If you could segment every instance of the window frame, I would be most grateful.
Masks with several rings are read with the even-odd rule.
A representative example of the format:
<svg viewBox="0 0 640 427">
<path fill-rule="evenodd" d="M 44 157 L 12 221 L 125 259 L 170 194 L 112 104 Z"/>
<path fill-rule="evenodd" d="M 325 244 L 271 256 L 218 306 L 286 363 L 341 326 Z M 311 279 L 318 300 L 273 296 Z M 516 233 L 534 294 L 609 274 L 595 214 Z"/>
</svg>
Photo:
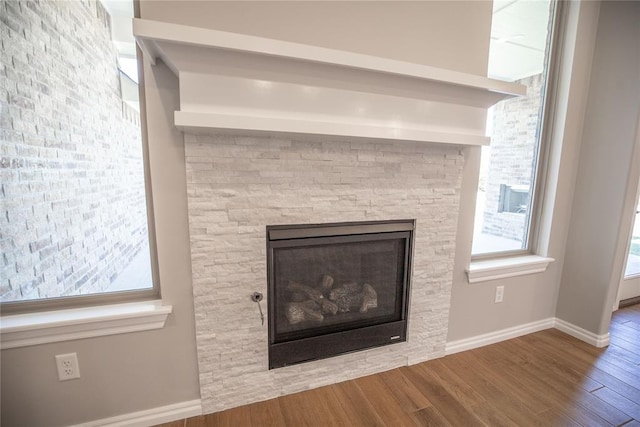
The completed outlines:
<svg viewBox="0 0 640 427">
<path fill-rule="evenodd" d="M 7 316 L 70 309 L 79 309 L 89 307 L 142 302 L 162 299 L 161 293 L 154 211 L 149 154 L 149 143 L 147 123 L 143 54 L 136 41 L 136 60 L 138 67 L 138 86 L 141 142 L 142 146 L 142 160 L 144 180 L 146 212 L 152 285 L 150 288 L 98 293 L 41 299 L 32 299 L 20 301 L 0 302 L 0 318 Z M 140 18 L 140 7 L 139 0 L 132 0 L 134 10 L 133 17 Z"/>
<path fill-rule="evenodd" d="M 526 231 L 523 236 L 523 249 L 506 250 L 482 253 L 473 253 L 473 244 L 471 248 L 471 262 L 485 261 L 516 257 L 524 257 L 534 255 L 540 252 L 539 243 L 540 223 L 542 215 L 550 155 L 553 124 L 555 117 L 555 107 L 556 103 L 560 61 L 566 15 L 566 6 L 562 0 L 551 0 L 552 5 L 550 11 L 551 30 L 547 37 L 547 46 L 549 46 L 549 53 L 546 59 L 548 65 L 543 69 L 544 77 L 544 88 L 543 101 L 541 107 L 538 137 L 534 167 L 530 208 L 528 215 L 529 219 L 525 225 Z"/>
</svg>

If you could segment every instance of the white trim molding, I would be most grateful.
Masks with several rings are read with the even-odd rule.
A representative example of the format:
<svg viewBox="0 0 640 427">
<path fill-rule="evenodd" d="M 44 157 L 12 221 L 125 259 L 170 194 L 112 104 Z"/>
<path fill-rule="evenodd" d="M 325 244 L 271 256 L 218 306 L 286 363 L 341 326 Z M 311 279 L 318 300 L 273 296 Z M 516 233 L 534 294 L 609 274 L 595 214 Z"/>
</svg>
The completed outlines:
<svg viewBox="0 0 640 427">
<path fill-rule="evenodd" d="M 533 333 L 552 328 L 557 329 L 596 347 L 601 348 L 609 345 L 610 333 L 598 335 L 558 318 L 553 317 L 509 328 L 455 341 L 447 342 L 445 349 L 445 355 L 449 355 L 478 348 Z"/>
<path fill-rule="evenodd" d="M 4 349 L 109 335 L 163 328 L 167 318 L 172 311 L 172 305 L 163 305 L 161 300 L 147 301 L 70 309 L 6 316 L 0 317 L 0 349 Z"/>
<path fill-rule="evenodd" d="M 174 115 L 174 122 L 177 128 L 185 132 L 200 134 L 208 134 L 212 127 L 222 132 L 240 129 L 247 131 L 247 135 L 265 133 L 275 135 L 291 133 L 303 135 L 320 135 L 342 137 L 368 138 L 384 140 L 405 141 L 426 141 L 451 144 L 472 145 L 488 145 L 491 138 L 480 135 L 435 131 L 426 129 L 392 126 L 388 124 L 359 122 L 341 123 L 329 120 L 325 121 L 296 118 L 270 117 L 252 117 L 250 121 L 244 116 L 219 113 L 211 113 L 176 111 Z"/>
<path fill-rule="evenodd" d="M 556 317 L 555 328 L 565 333 L 592 345 L 599 348 L 608 346 L 610 341 L 610 336 L 609 332 L 599 335 L 572 324 Z"/>
<path fill-rule="evenodd" d="M 449 355 L 481 347 L 536 332 L 548 329 L 553 328 L 555 324 L 555 318 L 549 318 L 538 321 L 505 329 L 447 343 L 445 349 L 445 354 Z"/>
<path fill-rule="evenodd" d="M 144 427 L 161 424 L 197 416 L 202 415 L 202 410 L 201 399 L 188 401 L 151 409 L 93 421 L 76 425 L 71 427 Z"/>
<path fill-rule="evenodd" d="M 487 109 L 501 100 L 524 95 L 527 87 L 519 84 L 492 79 L 483 76 L 368 55 L 248 35 L 142 19 L 133 19 L 133 28 L 136 39 L 150 64 L 156 64 L 159 58 L 179 78 L 180 110 L 175 112 L 174 125 L 186 132 L 197 133 L 236 130 L 265 133 L 279 132 L 292 134 L 368 138 L 387 140 L 468 145 L 488 145 L 490 141 L 485 135 Z"/>
<path fill-rule="evenodd" d="M 520 256 L 504 258 L 497 258 L 488 260 L 476 261 L 472 261 L 466 271 L 469 283 L 476 283 L 505 278 L 533 274 L 545 272 L 549 264 L 555 261 L 555 259 L 536 255 L 527 255 L 525 256 Z"/>
</svg>

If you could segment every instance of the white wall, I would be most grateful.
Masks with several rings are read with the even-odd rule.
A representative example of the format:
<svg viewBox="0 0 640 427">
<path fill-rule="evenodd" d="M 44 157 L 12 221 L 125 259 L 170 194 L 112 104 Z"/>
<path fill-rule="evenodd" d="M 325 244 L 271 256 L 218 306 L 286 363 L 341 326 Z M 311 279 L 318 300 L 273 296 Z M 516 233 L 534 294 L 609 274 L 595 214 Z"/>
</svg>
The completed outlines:
<svg viewBox="0 0 640 427">
<path fill-rule="evenodd" d="M 349 1 L 345 2 L 311 1 L 288 2 L 265 1 L 152 1 L 142 0 L 143 18 L 253 35 L 367 54 L 413 62 L 486 76 L 492 7 L 490 1 L 446 1 L 404 2 L 392 1 L 370 2 Z"/>
<path fill-rule="evenodd" d="M 581 153 L 565 264 L 559 296 L 557 314 L 560 318 L 597 334 L 607 333 L 611 314 L 622 270 L 621 255 L 618 249 L 620 235 L 627 236 L 631 226 L 630 221 L 623 221 L 626 196 L 629 191 L 628 182 L 637 182 L 639 176 L 630 176 L 633 161 L 638 161 L 634 156 L 638 115 L 640 109 L 640 2 L 605 1 L 601 7 Z"/>
</svg>

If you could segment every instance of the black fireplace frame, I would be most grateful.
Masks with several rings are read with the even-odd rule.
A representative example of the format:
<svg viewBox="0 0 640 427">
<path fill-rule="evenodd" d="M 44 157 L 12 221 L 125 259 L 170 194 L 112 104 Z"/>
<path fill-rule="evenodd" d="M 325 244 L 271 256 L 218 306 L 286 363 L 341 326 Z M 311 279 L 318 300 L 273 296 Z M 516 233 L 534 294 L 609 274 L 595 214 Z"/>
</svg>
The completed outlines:
<svg viewBox="0 0 640 427">
<path fill-rule="evenodd" d="M 266 227 L 268 292 L 269 369 L 277 368 L 352 352 L 406 341 L 410 286 L 415 226 L 415 220 L 391 220 L 386 221 L 351 222 L 324 224 L 275 225 Z M 394 319 L 351 329 L 326 333 L 318 336 L 299 338 L 293 337 L 282 342 L 276 342 L 276 307 L 273 303 L 275 295 L 274 248 L 308 245 L 310 241 L 328 243 L 340 243 L 352 240 L 352 236 L 357 236 L 357 241 L 380 240 L 395 238 L 405 239 L 404 277 L 399 318 L 394 315 Z"/>
</svg>

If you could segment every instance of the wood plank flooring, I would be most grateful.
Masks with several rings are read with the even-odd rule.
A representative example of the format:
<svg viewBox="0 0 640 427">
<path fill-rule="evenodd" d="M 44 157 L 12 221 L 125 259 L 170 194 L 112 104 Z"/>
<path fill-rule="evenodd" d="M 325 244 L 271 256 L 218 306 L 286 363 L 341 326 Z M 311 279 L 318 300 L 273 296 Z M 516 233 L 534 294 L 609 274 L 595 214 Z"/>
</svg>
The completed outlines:
<svg viewBox="0 0 640 427">
<path fill-rule="evenodd" d="M 553 329 L 415 365 L 225 411 L 166 424 L 160 427 L 277 426 L 535 426 L 640 426 L 640 304 L 620 309 L 614 314 L 611 325 L 611 343 L 608 348 L 598 349 Z"/>
</svg>

